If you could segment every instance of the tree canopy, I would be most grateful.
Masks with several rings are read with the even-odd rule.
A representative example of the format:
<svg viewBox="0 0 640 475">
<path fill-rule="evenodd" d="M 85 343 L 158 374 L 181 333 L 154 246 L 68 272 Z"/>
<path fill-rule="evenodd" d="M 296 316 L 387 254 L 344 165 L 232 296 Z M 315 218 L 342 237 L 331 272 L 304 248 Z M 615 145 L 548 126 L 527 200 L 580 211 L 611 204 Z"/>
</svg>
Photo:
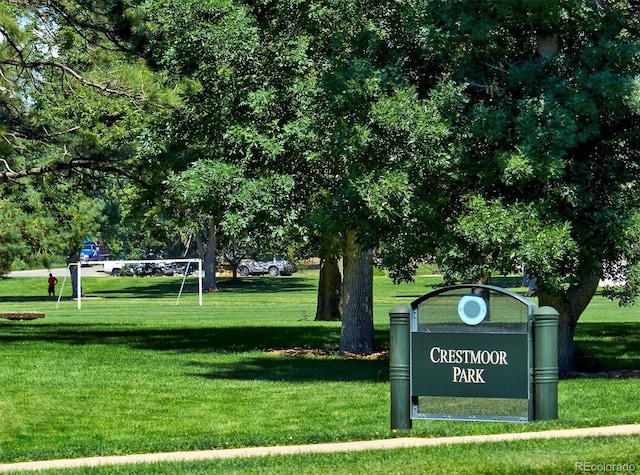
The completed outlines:
<svg viewBox="0 0 640 475">
<path fill-rule="evenodd" d="M 175 95 L 166 88 L 161 74 L 150 72 L 144 61 L 128 53 L 128 46 L 121 38 L 123 24 L 116 19 L 117 4 L 101 3 L 7 1 L 0 5 L 0 157 L 0 191 L 5 201 L 15 212 L 1 216 L 4 224 L 22 235 L 23 248 L 12 257 L 45 256 L 45 261 L 55 255 L 76 261 L 83 237 L 95 235 L 106 218 L 105 208 L 112 202 L 113 192 L 132 182 L 146 190 L 152 187 L 155 166 L 145 151 L 145 137 L 150 121 L 175 103 Z M 36 239 L 30 238 L 31 230 L 40 236 Z"/>
<path fill-rule="evenodd" d="M 137 198 L 151 205 L 159 202 L 159 189 L 171 191 L 163 199 L 236 236 L 281 213 L 307 242 L 340 243 L 332 253 L 345 255 L 345 289 L 357 281 L 344 324 L 357 329 L 345 351 L 372 351 L 372 313 L 364 268 L 371 268 L 374 247 L 395 280 L 408 279 L 419 260 L 436 259 L 448 280 L 475 280 L 523 266 L 538 279 L 541 305 L 551 304 L 561 312 L 561 367 L 572 367 L 574 327 L 602 277 L 623 278 L 626 286 L 609 294 L 631 303 L 640 290 L 639 250 L 640 100 L 638 15 L 633 1 L 420 0 L 366 3 L 346 1 L 284 0 L 261 2 L 234 0 L 149 0 L 130 2 L 4 2 L 0 14 L 4 18 L 0 48 L 2 119 L 2 188 L 12 197 L 16 179 L 46 172 L 62 175 L 65 186 L 73 180 L 90 192 L 97 173 L 113 172 L 135 185 Z M 20 238 L 5 230 L 7 248 L 20 253 Z M 13 202 L 1 203 L 18 221 L 25 211 Z"/>
<path fill-rule="evenodd" d="M 456 140 L 450 152 L 455 173 L 452 177 L 451 212 L 438 256 L 446 272 L 453 277 L 472 278 L 487 270 L 512 270 L 522 262 L 537 279 L 541 305 L 551 304 L 561 312 L 561 368 L 571 368 L 573 329 L 603 276 L 626 280 L 625 302 L 640 289 L 637 278 L 638 242 L 640 87 L 638 64 L 640 45 L 635 13 L 628 2 L 465 2 L 428 1 L 422 3 L 419 41 L 425 68 L 440 70 L 440 75 L 464 87 L 464 108 L 455 124 Z"/>
</svg>

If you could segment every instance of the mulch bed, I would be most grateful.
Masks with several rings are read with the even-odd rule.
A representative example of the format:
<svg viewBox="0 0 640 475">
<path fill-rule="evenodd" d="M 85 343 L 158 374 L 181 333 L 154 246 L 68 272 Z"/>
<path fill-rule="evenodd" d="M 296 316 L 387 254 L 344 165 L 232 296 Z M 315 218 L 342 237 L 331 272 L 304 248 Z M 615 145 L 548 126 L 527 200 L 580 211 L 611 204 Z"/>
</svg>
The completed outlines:
<svg viewBox="0 0 640 475">
<path fill-rule="evenodd" d="M 341 356 L 346 359 L 373 360 L 381 360 L 388 359 L 389 355 L 389 349 L 381 349 L 380 351 L 369 354 L 356 354 L 345 352 L 341 354 L 338 349 L 320 349 L 298 348 L 290 348 L 288 349 L 273 349 L 265 351 L 269 354 L 290 356 L 317 357 L 328 357 Z"/>
</svg>

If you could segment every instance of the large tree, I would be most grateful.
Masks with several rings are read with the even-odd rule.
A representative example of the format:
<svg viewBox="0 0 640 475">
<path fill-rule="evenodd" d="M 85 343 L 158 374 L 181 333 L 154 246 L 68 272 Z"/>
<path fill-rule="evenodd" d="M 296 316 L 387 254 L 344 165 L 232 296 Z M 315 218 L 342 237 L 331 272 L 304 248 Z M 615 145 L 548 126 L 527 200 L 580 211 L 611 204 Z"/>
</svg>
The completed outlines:
<svg viewBox="0 0 640 475">
<path fill-rule="evenodd" d="M 444 145 L 450 140 L 435 106 L 448 100 L 440 96 L 420 98 L 418 90 L 401 71 L 405 52 L 401 46 L 411 35 L 394 33 L 406 9 L 396 4 L 373 8 L 348 1 L 321 3 L 278 1 L 267 4 L 224 0 L 205 1 L 145 2 L 149 22 L 141 42 L 151 63 L 192 80 L 192 88 L 184 96 L 185 107 L 173 120 L 167 147 L 183 147 L 194 162 L 203 160 L 232 165 L 250 179 L 272 175 L 290 175 L 295 182 L 287 204 L 312 241 L 338 243 L 326 257 L 344 256 L 342 351 L 369 352 L 375 349 L 373 334 L 372 283 L 373 249 L 402 226 L 415 203 L 413 180 L 437 182 L 442 170 Z M 224 211 L 224 201 L 212 198 L 208 212 Z M 427 202 L 436 192 L 420 195 Z"/>
<path fill-rule="evenodd" d="M 317 100 L 319 106 L 312 116 L 318 139 L 314 148 L 313 163 L 326 179 L 317 181 L 317 193 L 311 195 L 318 205 L 313 214 L 323 234 L 338 236 L 342 240 L 344 264 L 342 350 L 359 353 L 373 351 L 372 266 L 376 251 L 383 243 L 393 241 L 419 223 L 412 231 L 426 230 L 429 223 L 437 222 L 436 215 L 429 216 L 427 210 L 435 210 L 442 194 L 439 187 L 447 173 L 447 149 L 451 139 L 447 125 L 449 118 L 444 113 L 457 91 L 444 85 L 436 91 L 422 96 L 404 69 L 407 54 L 411 48 L 410 32 L 405 29 L 406 5 L 386 3 L 375 7 L 338 1 L 325 20 L 335 26 L 330 42 L 325 43 L 325 67 L 318 83 L 322 93 Z M 432 231 L 426 231 L 425 240 Z"/>
<path fill-rule="evenodd" d="M 230 242 L 242 242 L 247 235 L 253 233 L 262 235 L 265 240 L 270 240 L 272 244 L 277 241 L 277 234 L 283 230 L 289 220 L 286 198 L 293 184 L 289 177 L 272 174 L 260 177 L 251 177 L 240 167 L 218 161 L 199 160 L 190 165 L 186 171 L 169 176 L 167 202 L 179 209 L 183 227 L 192 229 L 204 260 L 205 279 L 203 285 L 206 290 L 213 291 L 217 289 L 215 276 L 217 264 L 218 238 L 223 237 Z"/>
<path fill-rule="evenodd" d="M 456 173 L 451 176 L 450 210 L 439 254 L 443 267 L 452 278 L 477 278 L 488 270 L 513 270 L 518 263 L 525 263 L 527 271 L 538 278 L 539 305 L 551 305 L 560 312 L 560 371 L 573 368 L 573 334 L 579 318 L 604 276 L 627 280 L 622 295 L 628 300 L 638 293 L 638 206 L 640 202 L 640 83 L 637 76 L 640 57 L 640 35 L 631 2 L 574 1 L 536 2 L 504 1 L 433 1 L 417 2 L 415 15 L 421 28 L 418 36 L 421 64 L 414 66 L 422 90 L 433 87 L 433 73 L 456 84 L 463 92 L 462 112 L 456 122 L 457 139 L 451 150 Z"/>
</svg>

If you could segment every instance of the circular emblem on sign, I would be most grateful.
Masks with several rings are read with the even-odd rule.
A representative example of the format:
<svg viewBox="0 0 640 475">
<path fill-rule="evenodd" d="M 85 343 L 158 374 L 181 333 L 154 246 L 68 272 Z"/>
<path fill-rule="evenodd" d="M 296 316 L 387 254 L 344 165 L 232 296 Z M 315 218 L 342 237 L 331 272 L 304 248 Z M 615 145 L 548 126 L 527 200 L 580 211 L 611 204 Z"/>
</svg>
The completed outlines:
<svg viewBox="0 0 640 475">
<path fill-rule="evenodd" d="M 485 318 L 487 314 L 487 305 L 485 301 L 481 296 L 471 293 L 473 294 L 464 295 L 460 300 L 458 304 L 458 314 L 460 318 L 465 324 L 474 326 L 480 324 Z"/>
</svg>

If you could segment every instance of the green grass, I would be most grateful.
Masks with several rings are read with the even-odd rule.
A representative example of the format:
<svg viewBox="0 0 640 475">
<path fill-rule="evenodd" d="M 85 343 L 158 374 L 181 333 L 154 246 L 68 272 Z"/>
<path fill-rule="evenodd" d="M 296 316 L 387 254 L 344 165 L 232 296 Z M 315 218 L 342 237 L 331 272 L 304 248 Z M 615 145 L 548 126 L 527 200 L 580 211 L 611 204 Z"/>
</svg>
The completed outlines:
<svg viewBox="0 0 640 475">
<path fill-rule="evenodd" d="M 59 470 L 45 470 L 37 473 L 45 475 L 92 475 L 119 474 L 154 475 L 160 473 L 167 475 L 233 474 L 326 475 L 337 474 L 360 475 L 416 474 L 510 474 L 519 475 L 526 473 L 554 474 L 583 473 L 579 468 L 588 465 L 592 472 L 612 473 L 612 471 L 597 470 L 599 464 L 618 465 L 629 468 L 633 466 L 634 470 L 613 470 L 614 473 L 633 473 L 640 464 L 640 436 L 553 440 L 541 440 L 453 445 L 419 448 L 340 453 L 276 456 L 191 462 L 163 463 L 86 468 Z"/>
<path fill-rule="evenodd" d="M 290 356 L 270 350 L 293 348 L 337 348 L 341 325 L 336 322 L 314 322 L 317 271 L 306 271 L 287 278 L 250 278 L 237 283 L 221 282 L 221 292 L 204 294 L 204 306 L 198 307 L 196 283 L 190 279 L 177 306 L 176 301 L 180 278 L 83 278 L 83 291 L 88 297 L 78 311 L 74 300 L 64 299 L 56 310 L 56 301 L 47 299 L 42 279 L 16 278 L 0 280 L 0 310 L 35 310 L 47 313 L 44 319 L 24 322 L 0 321 L 0 462 L 166 451 L 295 444 L 385 438 L 390 437 L 388 360 L 345 359 L 335 356 Z M 509 432 L 617 424 L 640 423 L 639 379 L 572 379 L 559 382 L 559 420 L 526 424 L 414 421 L 414 428 L 406 434 L 424 437 Z M 576 339 L 581 349 L 611 368 L 639 368 L 640 347 L 637 336 L 638 310 L 622 309 L 598 296 L 584 315 Z M 345 469 L 361 460 L 373 468 L 366 473 L 395 473 L 384 470 L 387 459 L 402 468 L 414 457 L 415 473 L 423 472 L 428 460 L 437 461 L 438 457 L 422 453 L 466 452 L 454 447 L 377 453 L 295 457 L 299 473 L 331 473 L 321 469 L 335 462 L 335 473 L 364 473 Z M 378 345 L 388 347 L 388 311 L 397 304 L 405 305 L 432 289 L 438 279 L 422 274 L 414 284 L 393 285 L 385 276 L 375 277 L 375 324 Z M 261 472 L 264 465 L 267 472 L 289 473 L 275 457 L 267 460 L 214 462 L 162 469 L 162 473 Z M 609 440 L 614 454 L 639 453 L 637 437 Z M 557 449 L 595 457 L 599 451 L 583 452 L 580 442 L 561 441 Z M 540 469 L 559 472 L 568 467 L 559 454 Z M 535 469 L 533 458 L 524 453 L 512 465 Z M 500 463 L 487 462 L 478 471 L 508 473 Z M 514 444 L 498 450 L 507 461 Z M 465 473 L 454 462 L 448 472 Z M 600 438 L 588 446 L 599 446 Z"/>
<path fill-rule="evenodd" d="M 623 369 L 640 369 L 640 334 L 638 327 L 640 320 L 640 312 L 637 306 L 619 308 L 617 304 L 597 295 L 592 301 L 581 318 L 576 330 L 575 339 L 577 348 L 588 356 L 595 370 L 602 369 L 614 370 Z"/>
</svg>

